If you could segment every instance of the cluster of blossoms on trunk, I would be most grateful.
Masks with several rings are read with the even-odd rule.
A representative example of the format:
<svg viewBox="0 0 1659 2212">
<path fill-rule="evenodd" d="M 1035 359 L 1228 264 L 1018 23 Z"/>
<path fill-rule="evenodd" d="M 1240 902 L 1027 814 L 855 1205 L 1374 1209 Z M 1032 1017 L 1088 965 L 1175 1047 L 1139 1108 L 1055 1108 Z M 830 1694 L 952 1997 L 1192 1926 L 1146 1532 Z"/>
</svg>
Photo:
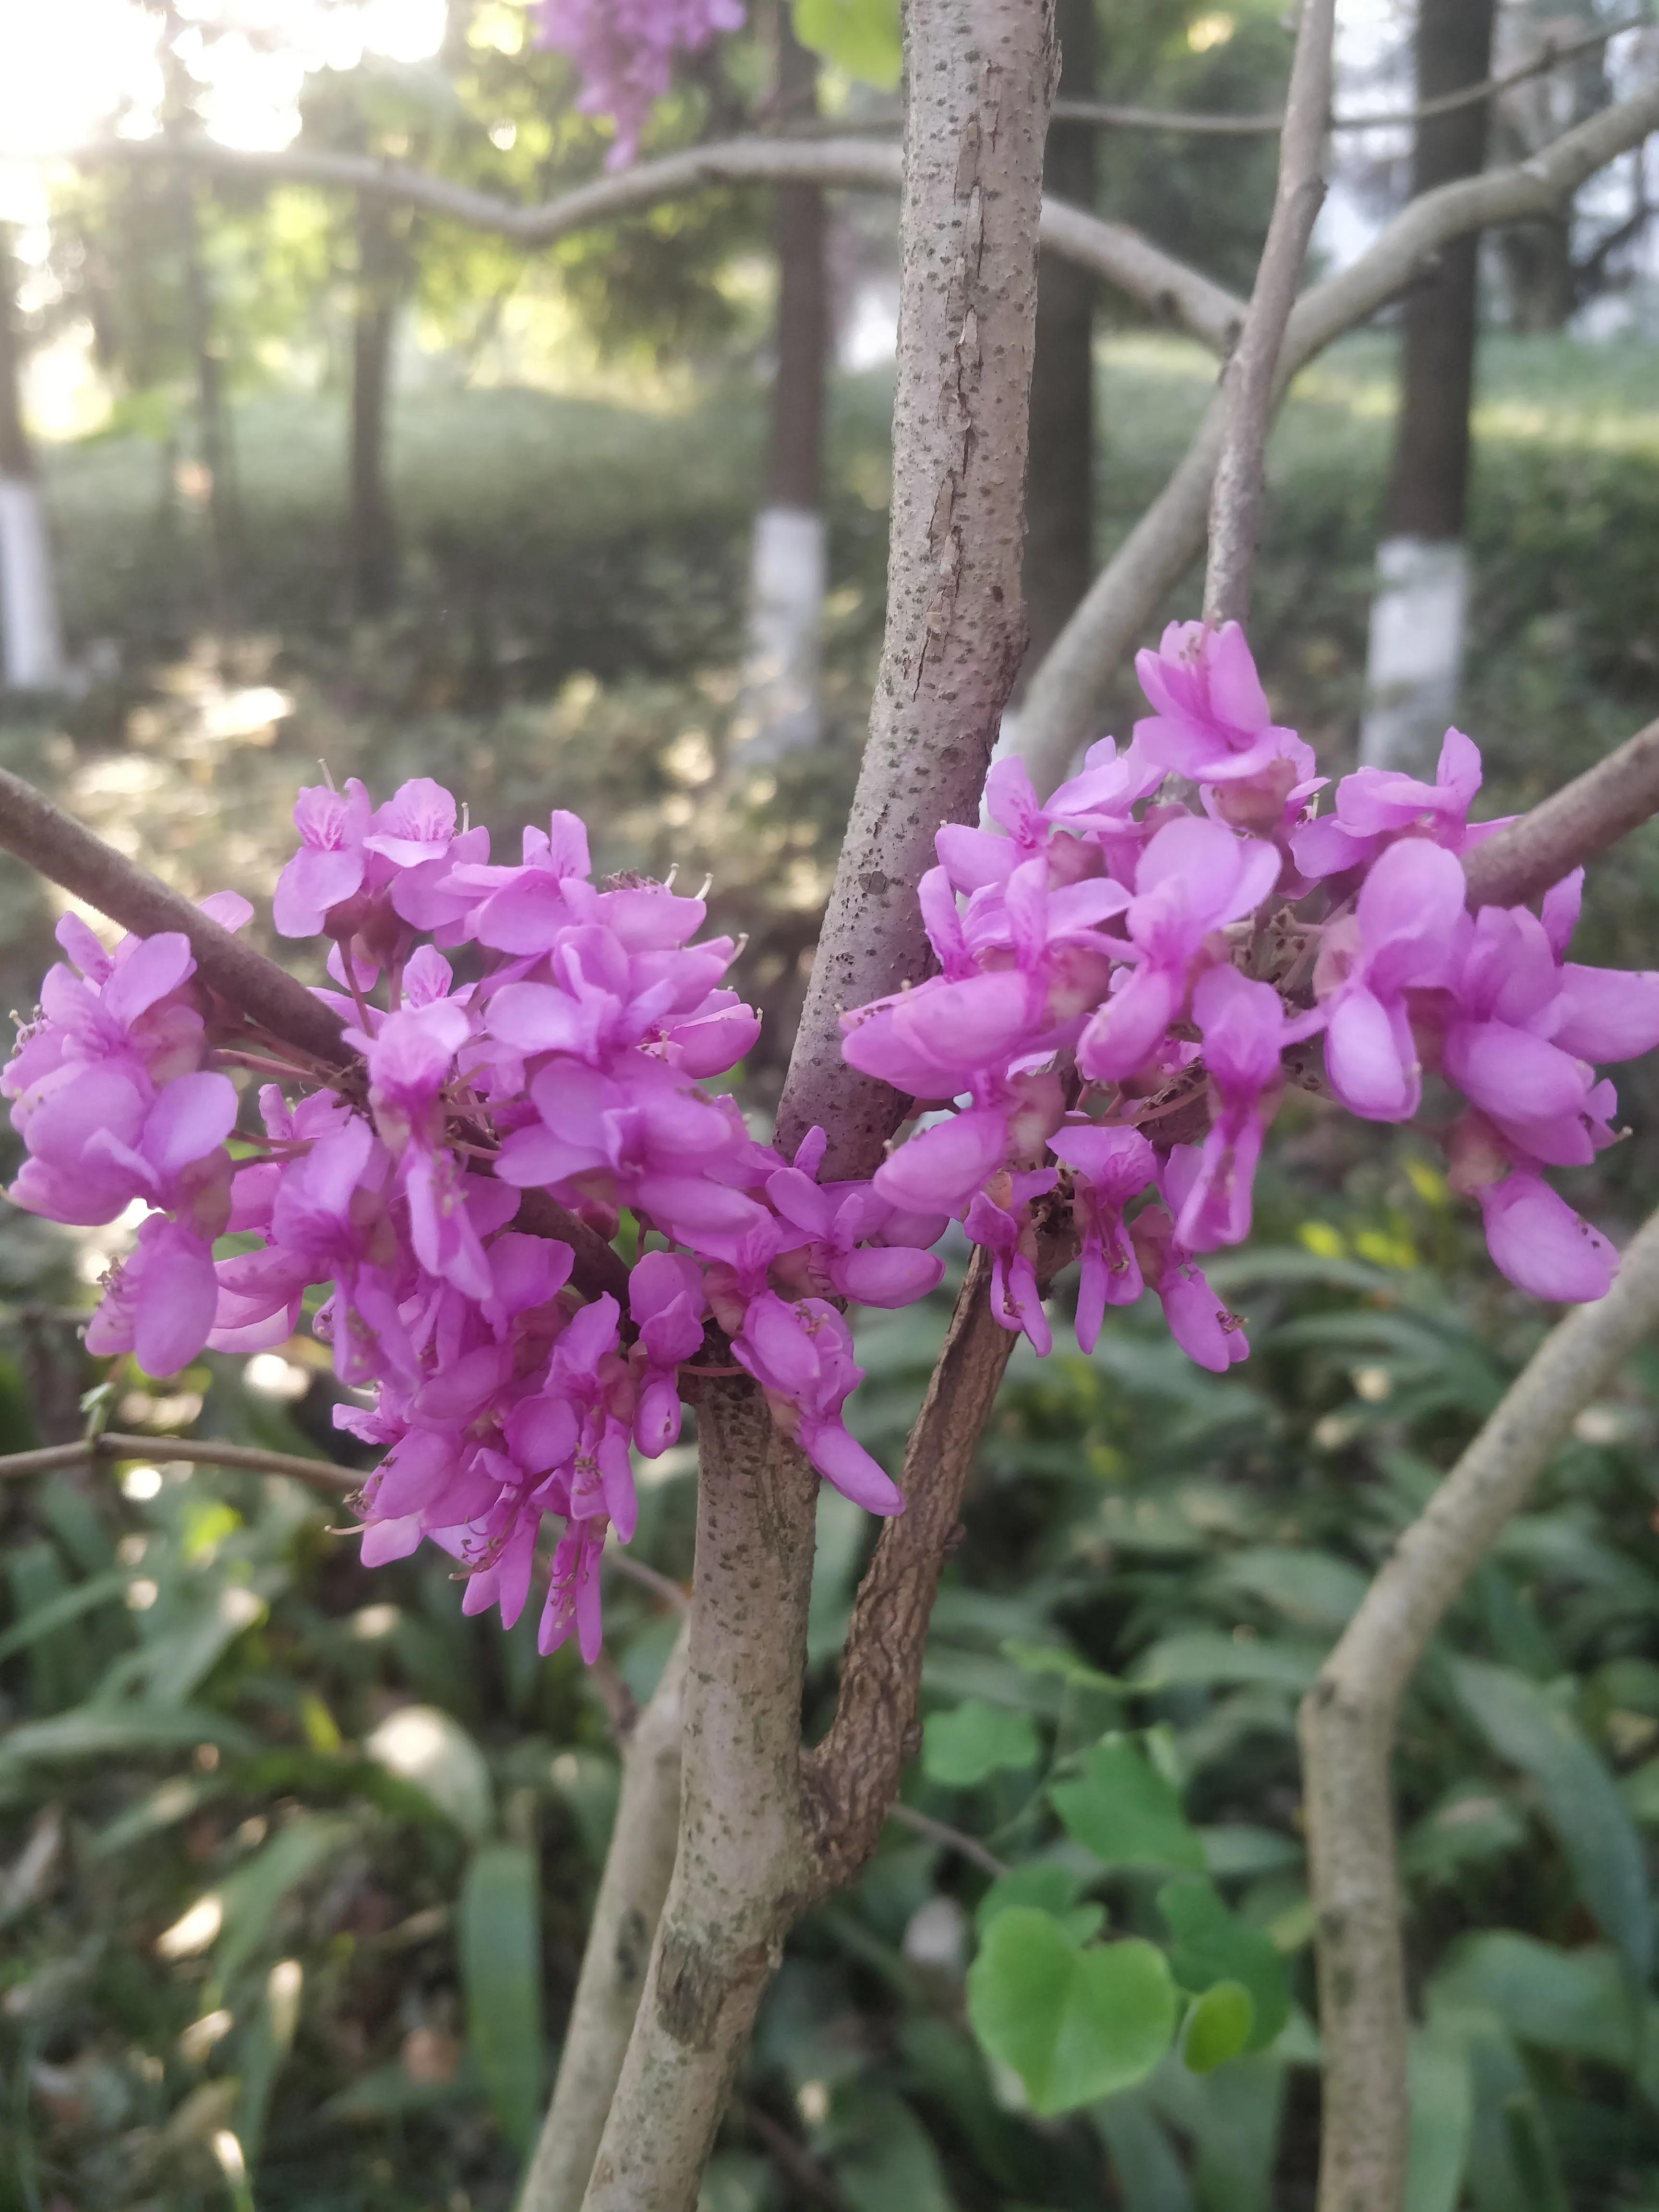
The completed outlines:
<svg viewBox="0 0 1659 2212">
<path fill-rule="evenodd" d="M 1544 1181 L 1545 1168 L 1586 1164 L 1613 1139 L 1614 1091 L 1595 1065 L 1634 1057 L 1659 1043 L 1659 977 L 1577 966 L 1564 957 L 1579 909 L 1582 870 L 1529 908 L 1467 909 L 1462 854 L 1502 824 L 1466 820 L 1482 777 L 1479 749 L 1460 732 L 1448 732 L 1433 783 L 1370 768 L 1343 779 L 1322 818 L 1312 750 L 1292 731 L 1274 725 L 1241 629 L 1175 623 L 1136 668 L 1152 708 L 1122 752 L 1108 738 L 1043 805 L 1017 759 L 994 765 L 986 793 L 988 827 L 943 827 L 921 903 L 940 973 L 921 985 L 843 1017 L 845 1058 L 933 1111 L 874 1175 L 875 1193 L 908 1208 L 946 1210 L 993 1255 L 996 1318 L 1046 1353 L 1052 1336 L 1036 1285 L 1036 1202 L 1069 1206 L 1083 1250 L 1077 1336 L 1091 1350 L 1106 1309 L 1155 1292 L 1172 1334 L 1195 1362 L 1218 1371 L 1247 1354 L 1243 1328 L 1207 1287 L 1199 1258 L 1249 1234 L 1254 1172 L 1296 1048 L 1308 1079 L 1319 1038 L 1326 1091 L 1357 1116 L 1399 1123 L 1417 1115 L 1428 1070 L 1467 1102 L 1442 1129 L 1452 1189 L 1480 1202 L 1492 1258 L 1510 1282 L 1540 1298 L 1584 1302 L 1605 1292 L 1616 1264 L 1612 1247 Z M 1197 1119 L 1201 1141 L 1169 1141 L 1182 1121 Z M 1171 776 L 1198 791 L 1197 805 L 1169 795 Z"/>
<path fill-rule="evenodd" d="M 568 55 L 582 81 L 577 105 L 583 113 L 609 115 L 617 135 L 606 162 L 613 169 L 628 165 L 637 153 L 639 137 L 653 103 L 668 91 L 676 61 L 700 51 L 717 34 L 740 27 L 745 17 L 742 0 L 539 0 L 538 43 Z"/>
<path fill-rule="evenodd" d="M 359 783 L 302 791 L 295 811 L 301 843 L 276 882 L 272 919 L 285 936 L 325 938 L 347 1066 L 309 1064 L 204 989 L 182 933 L 128 938 L 110 952 L 76 916 L 0 1084 L 28 1155 L 10 1195 L 33 1212 L 83 1225 L 151 1208 L 88 1329 L 88 1347 L 167 1375 L 207 1348 L 248 1354 L 286 1343 L 307 1314 L 351 1393 L 335 1419 L 382 1455 L 358 1500 L 369 1564 L 434 1542 L 460 1564 L 469 1613 L 496 1607 L 509 1626 L 526 1604 L 545 1516 L 559 1521 L 539 1644 L 599 1648 L 599 1553 L 635 1527 L 633 1465 L 677 1442 L 689 1377 L 745 1370 L 821 1475 L 874 1513 L 901 1510 L 900 1494 L 842 1419 L 860 1372 L 845 1306 L 903 1307 L 936 1287 L 950 1219 L 990 1255 L 996 1320 L 1051 1348 L 1038 1272 L 1040 1230 L 1073 1234 L 1083 1259 L 1075 1327 L 1086 1352 L 1112 1307 L 1152 1291 L 1184 1350 L 1218 1371 L 1245 1355 L 1243 1331 L 1206 1283 L 1200 1257 L 1247 1236 L 1261 1139 L 1292 1065 L 1358 1116 L 1400 1122 L 1417 1113 L 1426 1068 L 1468 1102 L 1443 1127 L 1454 1188 L 1479 1200 L 1498 1268 L 1535 1296 L 1582 1301 L 1606 1290 L 1615 1256 L 1543 1179 L 1547 1166 L 1585 1164 L 1612 1138 L 1613 1088 L 1595 1070 L 1659 1042 L 1659 981 L 1565 961 L 1580 890 L 1576 874 L 1530 908 L 1467 910 L 1461 854 L 1497 824 L 1467 824 L 1481 769 L 1470 740 L 1449 732 L 1435 783 L 1361 769 L 1321 817 L 1310 749 L 1272 722 L 1242 633 L 1185 625 L 1139 665 L 1154 713 L 1041 806 L 1016 762 L 992 769 L 986 827 L 944 826 L 920 899 L 939 974 L 844 1018 L 847 1060 L 903 1093 L 917 1126 L 867 1180 L 821 1182 L 822 1130 L 786 1159 L 708 1086 L 749 1053 L 759 1022 L 724 980 L 738 948 L 726 937 L 696 942 L 706 906 L 648 879 L 592 880 L 583 823 L 558 811 L 503 866 L 441 786 L 416 778 L 377 808 Z M 546 1231 L 548 1200 L 633 1255 L 617 1293 L 577 1282 L 572 1243 Z M 204 905 L 234 929 L 252 910 L 228 892 Z M 244 1108 L 229 1067 L 275 1077 Z"/>
</svg>

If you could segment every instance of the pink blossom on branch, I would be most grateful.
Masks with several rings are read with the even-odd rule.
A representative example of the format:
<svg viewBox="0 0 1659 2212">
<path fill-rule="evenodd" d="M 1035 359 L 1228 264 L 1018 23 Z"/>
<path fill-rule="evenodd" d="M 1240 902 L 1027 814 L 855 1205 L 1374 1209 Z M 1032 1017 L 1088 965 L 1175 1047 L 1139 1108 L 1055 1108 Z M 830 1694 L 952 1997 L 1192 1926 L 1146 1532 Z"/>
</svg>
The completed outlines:
<svg viewBox="0 0 1659 2212">
<path fill-rule="evenodd" d="M 207 1347 L 242 1354 L 286 1342 L 320 1286 L 313 1328 L 363 1403 L 340 1405 L 336 1420 L 380 1455 L 358 1498 L 368 1565 L 436 1544 L 466 1580 L 465 1609 L 516 1620 L 544 1572 L 539 1647 L 599 1648 L 599 1559 L 636 1523 L 634 1467 L 678 1441 L 691 1377 L 745 1370 L 819 1474 L 872 1512 L 900 1512 L 903 1498 L 844 1419 L 861 1375 L 842 1304 L 902 1307 L 938 1285 L 947 1221 L 988 1253 L 994 1320 L 1048 1351 L 1042 1238 L 1071 1221 L 1081 1253 L 1076 1337 L 1091 1351 L 1108 1310 L 1153 1293 L 1173 1338 L 1197 1364 L 1223 1373 L 1249 1348 L 1198 1261 L 1249 1233 L 1254 1174 L 1285 1081 L 1322 1048 L 1328 1093 L 1361 1118 L 1401 1121 L 1419 1111 L 1426 1075 L 1462 1096 L 1442 1118 L 1453 1188 L 1480 1204 L 1494 1263 L 1522 1291 L 1555 1300 L 1599 1297 L 1616 1255 L 1543 1179 L 1612 1141 L 1615 1096 L 1601 1067 L 1659 1044 L 1659 981 L 1568 962 L 1580 879 L 1570 877 L 1531 908 L 1465 910 L 1466 809 L 1480 773 L 1471 742 L 1449 732 L 1437 783 L 1352 776 L 1322 825 L 1308 748 L 1272 722 L 1241 633 L 1186 626 L 1141 659 L 1155 714 L 1121 754 L 1108 739 L 1043 806 L 1016 763 L 991 771 L 986 828 L 943 827 L 919 904 L 939 972 L 844 1019 L 846 1058 L 909 1097 L 920 1124 L 867 1179 L 822 1183 L 823 1130 L 787 1159 L 753 1135 L 733 1100 L 703 1089 L 749 1051 L 759 1022 L 726 981 L 737 945 L 703 939 L 704 903 L 635 878 L 595 884 L 583 823 L 558 811 L 502 866 L 438 784 L 414 778 L 377 808 L 359 784 L 299 794 L 300 849 L 277 880 L 280 927 L 325 938 L 354 1067 L 336 1084 L 297 1064 L 241 1109 L 241 1019 L 198 990 L 187 939 L 170 933 L 105 947 L 74 916 L 0 1084 L 26 1152 L 14 1201 L 65 1223 L 109 1223 L 137 1200 L 151 1209 L 88 1328 L 90 1349 L 172 1373 Z M 629 1235 L 626 1302 L 577 1287 L 571 1248 L 517 1226 L 526 1193 L 546 1194 L 605 1238 Z M 223 894 L 204 905 L 233 928 L 250 909 Z M 215 1260 L 227 1231 L 246 1248 Z"/>
</svg>

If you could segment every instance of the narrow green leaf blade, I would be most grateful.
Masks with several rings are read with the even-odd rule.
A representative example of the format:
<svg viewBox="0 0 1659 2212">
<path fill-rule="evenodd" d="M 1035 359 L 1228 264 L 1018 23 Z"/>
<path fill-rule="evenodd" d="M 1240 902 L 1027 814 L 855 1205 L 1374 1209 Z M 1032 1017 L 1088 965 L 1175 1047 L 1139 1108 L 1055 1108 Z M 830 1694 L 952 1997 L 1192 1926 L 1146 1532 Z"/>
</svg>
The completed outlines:
<svg viewBox="0 0 1659 2212">
<path fill-rule="evenodd" d="M 522 2153 L 529 2149 L 538 2122 L 545 2068 L 543 2035 L 540 1910 L 538 1864 L 533 1852 L 517 1844 L 493 1844 L 473 1853 L 461 1891 L 459 1940 L 469 2045 L 495 2112 L 509 2141 Z"/>
</svg>

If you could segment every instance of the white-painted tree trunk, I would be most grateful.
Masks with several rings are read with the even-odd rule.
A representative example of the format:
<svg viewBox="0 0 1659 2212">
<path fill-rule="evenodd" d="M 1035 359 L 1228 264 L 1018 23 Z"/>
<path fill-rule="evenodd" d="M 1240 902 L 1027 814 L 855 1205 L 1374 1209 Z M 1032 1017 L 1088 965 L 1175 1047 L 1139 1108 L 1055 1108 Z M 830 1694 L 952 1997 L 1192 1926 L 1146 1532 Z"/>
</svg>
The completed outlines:
<svg viewBox="0 0 1659 2212">
<path fill-rule="evenodd" d="M 819 656 L 827 574 L 827 530 L 823 514 L 803 507 L 774 505 L 759 511 L 753 532 L 743 686 L 733 731 L 734 744 L 744 764 L 766 763 L 815 744 L 820 736 Z"/>
<path fill-rule="evenodd" d="M 1401 537 L 1382 541 L 1377 551 L 1377 585 L 1370 611 L 1365 700 L 1360 741 L 1361 764 L 1431 776 L 1446 729 L 1454 718 L 1461 678 L 1468 592 L 1468 562 L 1464 544 Z"/>
<path fill-rule="evenodd" d="M 3 638 L 3 667 L 6 686 L 16 690 L 49 690 L 63 687 L 66 678 L 50 545 L 39 486 L 32 477 L 0 477 L 0 634 Z"/>
</svg>

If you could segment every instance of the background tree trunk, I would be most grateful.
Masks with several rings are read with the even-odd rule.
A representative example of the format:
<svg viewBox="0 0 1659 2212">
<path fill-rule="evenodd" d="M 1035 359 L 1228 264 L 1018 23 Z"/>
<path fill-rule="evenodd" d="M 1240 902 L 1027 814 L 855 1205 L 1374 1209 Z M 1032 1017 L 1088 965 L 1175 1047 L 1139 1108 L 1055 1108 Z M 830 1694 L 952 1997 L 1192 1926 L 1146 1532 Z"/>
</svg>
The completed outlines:
<svg viewBox="0 0 1659 2212">
<path fill-rule="evenodd" d="M 371 617 L 385 613 L 395 597 L 398 564 L 396 532 L 386 477 L 389 399 L 398 311 L 404 281 L 405 258 L 395 226 L 398 218 L 384 202 L 363 194 L 356 207 L 358 264 L 354 318 L 349 431 L 348 550 L 351 606 L 356 616 Z"/>
<path fill-rule="evenodd" d="M 1361 757 L 1367 763 L 1419 772 L 1431 769 L 1457 701 L 1468 593 L 1468 563 L 1464 537 L 1470 450 L 1469 419 L 1477 330 L 1479 241 L 1474 234 L 1443 246 L 1436 270 L 1407 297 L 1402 311 L 1400 404 L 1371 615 Z M 1416 36 L 1417 98 L 1424 102 L 1480 81 L 1491 74 L 1494 0 L 1420 0 Z M 1477 102 L 1418 123 L 1410 185 L 1413 197 L 1481 170 L 1486 158 L 1489 109 Z"/>
<path fill-rule="evenodd" d="M 210 586 L 216 624 L 222 632 L 234 627 L 240 607 L 240 520 L 233 436 L 227 408 L 222 342 L 216 329 L 211 287 L 202 254 L 201 228 L 194 186 L 186 176 L 180 176 L 177 191 L 177 211 L 188 338 L 197 386 L 199 456 L 205 474 L 211 569 Z"/>
<path fill-rule="evenodd" d="M 18 273 L 9 234 L 0 229 L 0 631 L 3 635 L 3 673 L 8 688 L 48 690 L 62 686 L 65 675 L 51 552 L 38 480 L 24 422 L 21 386 L 21 352 L 17 325 Z"/>
<path fill-rule="evenodd" d="M 1026 670 L 1037 666 L 1088 589 L 1093 574 L 1094 337 L 1095 279 L 1077 263 L 1045 252 L 1040 264 L 1027 501 L 1028 532 L 1024 580 L 1030 635 Z M 1048 194 L 1092 210 L 1097 191 L 1094 130 L 1085 125 L 1055 124 L 1050 129 L 1045 152 L 1044 185 Z M 1097 40 L 1094 0 L 1059 0 L 1056 16 L 1061 61 L 1060 97 L 1091 99 L 1097 85 Z"/>
<path fill-rule="evenodd" d="M 752 544 L 744 691 L 738 718 L 737 740 L 744 764 L 757 763 L 816 742 L 819 734 L 818 655 L 827 568 L 826 526 L 822 509 L 825 367 L 830 324 L 825 250 L 826 212 L 822 191 L 811 185 L 784 185 L 774 191 L 774 227 L 779 271 L 775 368 L 766 503 L 757 518 Z M 817 60 L 794 37 L 788 8 L 776 8 L 776 114 L 791 118 L 813 114 L 817 107 Z"/>
</svg>

